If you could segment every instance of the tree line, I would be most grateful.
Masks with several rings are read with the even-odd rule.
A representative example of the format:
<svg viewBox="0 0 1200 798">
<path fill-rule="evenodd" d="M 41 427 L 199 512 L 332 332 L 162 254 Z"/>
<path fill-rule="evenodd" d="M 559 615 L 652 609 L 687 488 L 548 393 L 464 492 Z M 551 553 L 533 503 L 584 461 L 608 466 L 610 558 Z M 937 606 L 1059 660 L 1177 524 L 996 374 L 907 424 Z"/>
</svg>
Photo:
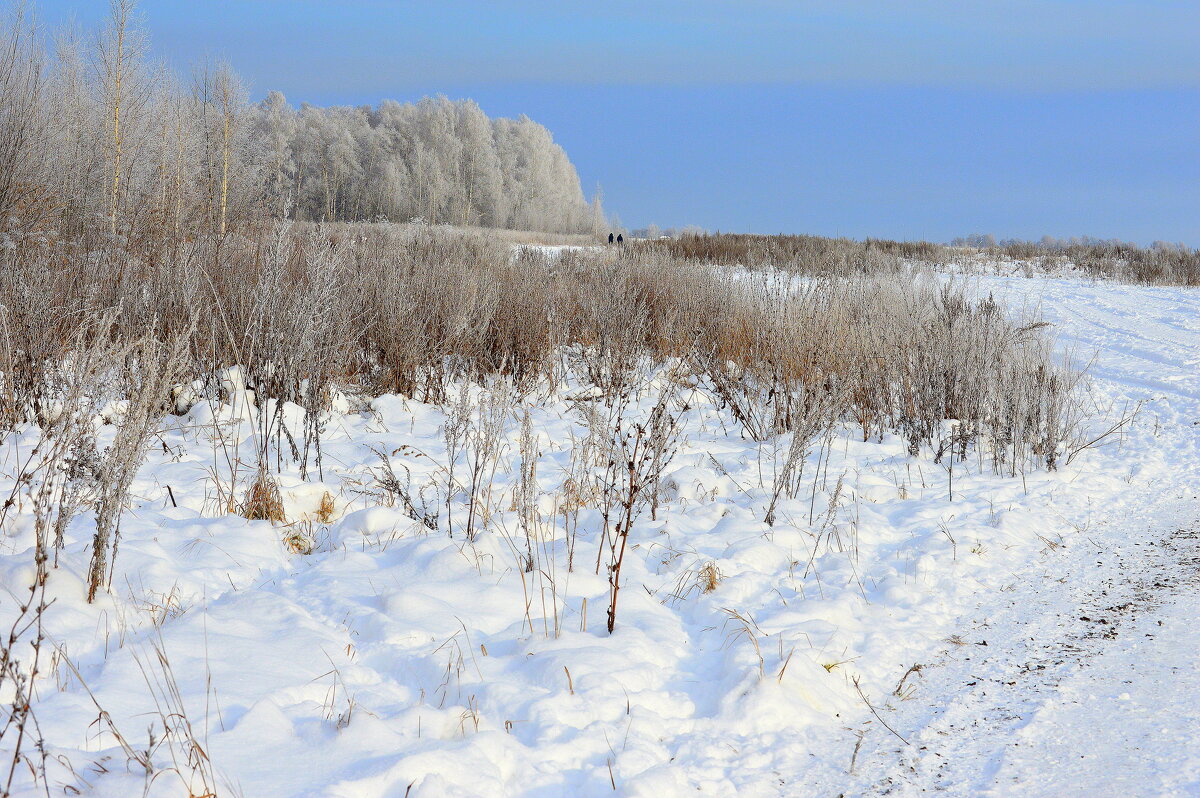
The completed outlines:
<svg viewBox="0 0 1200 798">
<path fill-rule="evenodd" d="M 85 32 L 70 27 L 49 33 L 39 28 L 25 3 L 11 4 L 0 34 L 0 243 L 22 236 L 107 236 L 137 239 L 225 233 L 265 217 L 318 221 L 391 220 L 564 232 L 590 232 L 605 225 L 599 200 L 586 202 L 573 164 L 545 127 L 527 118 L 491 119 L 473 102 L 430 97 L 409 105 L 387 100 L 375 107 L 291 107 L 278 91 L 255 104 L 229 63 L 204 63 L 186 78 L 148 60 L 147 39 L 133 0 L 111 0 L 109 17 L 99 31 Z"/>
<path fill-rule="evenodd" d="M 598 200 L 592 206 L 585 202 L 574 166 L 546 128 L 524 116 L 517 119 L 489 119 L 476 103 L 438 97 L 405 104 L 387 99 L 377 106 L 322 108 L 306 104 L 294 111 L 279 92 L 271 92 L 263 102 L 252 109 L 250 123 L 254 139 L 267 142 L 268 192 L 274 202 L 294 200 L 296 213 L 307 219 L 356 220 L 382 217 L 392 220 L 420 219 L 433 223 L 564 232 L 589 232 L 604 223 Z"/>
</svg>

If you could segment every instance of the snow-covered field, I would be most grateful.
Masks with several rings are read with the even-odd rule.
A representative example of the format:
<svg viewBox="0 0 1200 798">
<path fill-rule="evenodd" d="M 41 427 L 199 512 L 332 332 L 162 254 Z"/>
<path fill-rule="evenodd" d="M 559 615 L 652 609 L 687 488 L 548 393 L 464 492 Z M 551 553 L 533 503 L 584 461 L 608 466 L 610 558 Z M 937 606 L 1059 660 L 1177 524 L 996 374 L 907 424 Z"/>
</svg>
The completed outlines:
<svg viewBox="0 0 1200 798">
<path fill-rule="evenodd" d="M 780 506 L 774 526 L 763 523 L 772 471 L 788 442 L 753 443 L 701 393 L 688 394 L 681 448 L 667 469 L 662 506 L 640 516 L 631 533 L 615 634 L 605 631 L 608 582 L 596 569 L 600 510 L 567 486 L 572 444 L 586 436 L 575 391 L 531 397 L 507 419 L 500 469 L 477 511 L 486 521 L 473 544 L 460 533 L 467 506 L 456 503 L 457 535 L 427 528 L 377 486 L 383 452 L 417 499 L 447 480 L 443 410 L 393 396 L 346 403 L 327 420 L 322 481 L 303 481 L 285 466 L 281 484 L 288 525 L 223 513 L 219 497 L 235 468 L 247 480 L 256 409 L 235 393 L 233 405 L 200 404 L 165 427 L 134 484 L 135 506 L 124 516 L 111 596 L 83 602 L 91 518 L 77 518 L 49 583 L 46 631 L 56 653 L 45 661 L 34 710 L 49 753 L 50 793 L 100 795 L 355 796 L 844 795 L 939 787 L 961 794 L 1012 790 L 1058 796 L 1092 783 L 1101 795 L 1199 791 L 1200 719 L 1190 698 L 1196 688 L 1194 559 L 1197 537 L 1177 534 L 1200 518 L 1200 292 L 1063 279 L 991 276 L 968 278 L 976 291 L 1039 313 L 1056 325 L 1061 345 L 1089 367 L 1097 433 L 1142 401 L 1136 421 L 1058 471 L 999 477 L 959 463 L 951 475 L 928 455 L 909 457 L 900 438 L 865 444 L 848 430 L 808 457 L 812 490 Z M 19 513 L 0 536 L 0 622 L 33 577 L 31 521 Z M 521 416 L 527 410 L 536 442 L 534 541 L 527 545 L 519 510 Z M 33 443 L 33 431 L 0 454 L 0 493 L 8 495 L 16 461 Z M 163 715 L 177 732 L 184 713 L 201 754 L 178 734 L 162 738 Z M 1125 596 L 1140 610 L 1119 618 L 1100 590 Z M 1107 637 L 1080 616 L 1099 617 L 1120 633 Z M 19 773 L 15 795 L 44 794 Z M 1170 553 L 1142 557 L 1141 549 L 1170 540 Z M 136 763 L 148 748 L 157 776 Z"/>
</svg>

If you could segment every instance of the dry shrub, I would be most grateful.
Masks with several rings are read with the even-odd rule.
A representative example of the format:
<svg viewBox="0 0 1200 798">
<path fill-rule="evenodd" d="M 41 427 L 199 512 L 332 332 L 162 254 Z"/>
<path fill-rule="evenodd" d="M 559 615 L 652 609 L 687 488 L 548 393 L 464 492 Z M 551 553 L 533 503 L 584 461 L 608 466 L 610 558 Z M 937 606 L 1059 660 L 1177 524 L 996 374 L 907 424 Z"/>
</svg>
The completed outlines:
<svg viewBox="0 0 1200 798">
<path fill-rule="evenodd" d="M 667 253 L 673 258 L 701 263 L 743 267 L 754 270 L 779 269 L 798 274 L 870 274 L 901 269 L 901 259 L 942 260 L 945 251 L 944 247 L 926 242 L 901 242 L 873 239 L 860 242 L 845 238 L 832 238 L 804 235 L 779 235 L 719 234 L 687 234 L 682 237 L 634 243 L 638 249 Z"/>
<path fill-rule="evenodd" d="M 376 388 L 434 401 L 443 401 L 448 383 L 461 376 L 477 377 L 497 370 L 521 373 L 544 355 L 545 347 L 536 343 L 546 325 L 524 314 L 518 317 L 531 323 L 525 330 L 497 318 L 503 291 L 508 290 L 506 300 L 517 302 L 510 315 L 528 306 L 515 297 L 514 283 L 522 274 L 512 266 L 509 247 L 482 236 L 420 228 L 413 231 L 381 227 L 363 231 L 355 270 L 363 325 L 361 342 L 365 375 Z"/>
<path fill-rule="evenodd" d="M 927 249 L 799 237 L 722 237 L 552 252 L 511 246 L 482 234 L 421 226 L 282 224 L 240 227 L 230 235 L 176 240 L 171 246 L 110 240 L 87 254 L 88 269 L 80 269 L 76 244 L 27 241 L 0 254 L 0 426 L 46 422 L 64 388 L 58 376 L 92 349 L 116 352 L 112 398 L 129 402 L 115 445 L 96 471 L 97 530 L 91 595 L 110 578 L 128 488 L 175 384 L 197 382 L 204 398 L 220 400 L 223 370 L 239 364 L 257 409 L 256 476 L 241 504 L 229 508 L 250 519 L 287 522 L 274 474 L 289 466 L 322 479 L 321 437 L 334 389 L 389 392 L 449 405 L 483 387 L 466 411 L 442 487 L 414 488 L 387 468 L 387 494 L 427 528 L 453 530 L 452 498 L 460 486 L 470 495 L 464 527 L 468 540 L 489 523 L 502 429 L 519 396 L 581 381 L 610 408 L 626 402 L 652 371 L 712 396 L 754 441 L 792 433 L 784 468 L 777 469 L 766 520 L 772 522 L 776 503 L 796 494 L 810 443 L 846 423 L 866 440 L 898 433 L 914 455 L 927 452 L 949 469 L 969 456 L 1010 477 L 1034 467 L 1056 468 L 1080 446 L 1079 373 L 1055 357 L 1048 329 L 1034 319 L 1015 320 L 990 298 L 980 300 L 906 268 L 902 258 L 931 256 Z M 568 529 L 569 568 L 574 566 L 574 528 L 582 504 L 610 513 L 608 543 L 623 541 L 644 493 L 654 514 L 658 461 L 619 498 L 589 477 L 587 456 L 574 463 L 563 509 Z M 610 624 L 614 623 L 620 556 L 611 550 Z M 295 402 L 304 412 L 302 429 L 289 429 L 282 403 Z M 43 575 L 49 550 L 44 533 L 38 556 Z M 637 424 L 625 418 L 624 435 Z"/>
<path fill-rule="evenodd" d="M 95 473 L 97 492 L 96 532 L 93 538 L 88 600 L 93 601 L 102 585 L 110 583 L 119 541 L 120 518 L 128 498 L 130 488 L 160 421 L 170 410 L 170 392 L 183 370 L 183 350 L 188 334 L 184 332 L 160 339 L 151 333 L 112 351 L 113 361 L 122 365 L 116 376 L 120 392 L 126 399 L 126 405 L 116 424 L 117 430 L 114 440 L 100 458 Z"/>
<path fill-rule="evenodd" d="M 436 228 L 379 224 L 263 227 L 227 236 L 218 245 L 202 238 L 176 248 L 180 263 L 170 268 L 153 253 L 118 248 L 97 256 L 103 279 L 81 282 L 78 269 L 60 266 L 52 247 L 28 248 L 18 256 L 0 256 L 0 310 L 10 335 L 21 343 L 5 352 L 3 412 L 10 424 L 52 401 L 46 366 L 61 358 L 81 315 L 120 307 L 107 335 L 116 342 L 136 340 L 149 329 L 159 338 L 186 334 L 192 374 L 212 389 L 220 369 L 237 362 L 258 398 L 297 402 L 307 411 L 305 429 L 286 429 L 278 402 L 273 413 L 259 413 L 259 468 L 278 469 L 286 460 L 320 471 L 320 416 L 336 383 L 444 403 L 452 385 L 506 378 L 523 394 L 538 383 L 557 384 L 559 362 L 609 397 L 628 389 L 636 374 L 655 364 L 681 359 L 757 441 L 792 429 L 815 393 L 846 390 L 848 417 L 866 438 L 897 431 L 918 448 L 944 449 L 942 422 L 960 421 L 960 439 L 988 440 L 996 466 L 1028 459 L 1055 464 L 1074 377 L 1053 361 L 1044 329 L 1012 322 L 993 301 L 970 302 L 960 287 L 946 291 L 899 268 L 900 258 L 925 252 L 875 241 L 864 244 L 807 237 L 701 237 L 553 254 L 511 246 L 480 234 Z M 724 268 L 703 261 L 742 261 L 748 252 L 759 271 Z"/>
</svg>

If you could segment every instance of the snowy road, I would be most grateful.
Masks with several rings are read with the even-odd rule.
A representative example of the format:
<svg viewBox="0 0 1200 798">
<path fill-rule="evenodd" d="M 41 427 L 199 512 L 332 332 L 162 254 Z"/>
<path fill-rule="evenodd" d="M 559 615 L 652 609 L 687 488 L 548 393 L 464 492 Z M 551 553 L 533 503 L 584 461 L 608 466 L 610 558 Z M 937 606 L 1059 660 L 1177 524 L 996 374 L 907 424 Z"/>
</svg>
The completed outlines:
<svg viewBox="0 0 1200 798">
<path fill-rule="evenodd" d="M 895 733 L 870 723 L 843 795 L 913 795 L 934 792 L 951 795 L 1098 796 L 1200 795 L 1200 477 L 1197 469 L 1200 414 L 1200 299 L 1193 293 L 1099 285 L 1084 287 L 1050 280 L 1038 287 L 1012 280 L 984 280 L 983 287 L 1013 301 L 1023 294 L 1059 325 L 1065 345 L 1097 351 L 1091 375 L 1110 398 L 1148 399 L 1147 410 L 1155 415 L 1160 457 L 1173 464 L 1168 478 L 1139 484 L 1136 465 L 1130 472 L 1130 496 L 1096 512 L 1093 524 L 1049 547 L 1045 557 L 961 618 L 961 631 L 890 700 L 882 717 Z"/>
<path fill-rule="evenodd" d="M 1197 499 L 1188 496 L 1164 503 L 1157 518 L 1133 520 L 1087 533 L 1071 553 L 1046 560 L 1038 571 L 1016 576 L 1000 601 L 986 603 L 975 612 L 970 627 L 954 639 L 943 659 L 910 681 L 903 700 L 892 698 L 897 711 L 884 719 L 908 744 L 880 729 L 871 731 L 876 747 L 861 756 L 848 794 L 914 795 L 932 791 L 960 795 L 1200 795 L 1200 623 L 1200 536 L 1195 525 L 1183 526 Z"/>
<path fill-rule="evenodd" d="M 1019 785 L 1025 795 L 1061 795 L 1081 790 L 1091 794 L 1200 794 L 1200 627 L 1200 606 L 1195 599 L 1198 577 L 1196 529 L 1175 536 L 1167 548 L 1184 559 L 1158 572 L 1164 576 L 1176 569 L 1175 576 L 1143 587 L 1149 600 L 1135 605 L 1128 623 L 1121 624 L 1113 645 L 1101 646 L 1095 657 L 1059 683 L 1056 703 L 1044 707 L 1018 735 L 1019 745 L 1007 751 L 994 781 L 999 788 Z"/>
</svg>

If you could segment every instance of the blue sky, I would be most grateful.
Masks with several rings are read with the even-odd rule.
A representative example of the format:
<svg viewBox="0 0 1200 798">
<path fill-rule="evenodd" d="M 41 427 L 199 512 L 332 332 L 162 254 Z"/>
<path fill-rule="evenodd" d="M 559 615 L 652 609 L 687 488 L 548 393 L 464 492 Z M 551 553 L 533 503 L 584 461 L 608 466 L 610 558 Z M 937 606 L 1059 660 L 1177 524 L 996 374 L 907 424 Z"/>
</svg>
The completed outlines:
<svg viewBox="0 0 1200 798">
<path fill-rule="evenodd" d="M 577 164 L 587 191 L 602 183 L 608 207 L 630 226 L 698 224 L 713 229 L 944 239 L 973 232 L 1020 237 L 1085 235 L 1200 243 L 1200 4 L 1194 0 L 892 1 L 866 0 L 820 3 L 802 0 L 551 2 L 317 2 L 313 0 L 155 0 L 141 6 L 156 55 L 183 69 L 206 56 L 229 58 L 257 97 L 278 88 L 294 103 L 352 104 L 435 93 L 474 98 L 491 114 L 527 114 L 549 126 Z M 40 16 L 51 25 L 73 16 L 86 26 L 102 18 L 105 2 L 41 0 Z"/>
</svg>

